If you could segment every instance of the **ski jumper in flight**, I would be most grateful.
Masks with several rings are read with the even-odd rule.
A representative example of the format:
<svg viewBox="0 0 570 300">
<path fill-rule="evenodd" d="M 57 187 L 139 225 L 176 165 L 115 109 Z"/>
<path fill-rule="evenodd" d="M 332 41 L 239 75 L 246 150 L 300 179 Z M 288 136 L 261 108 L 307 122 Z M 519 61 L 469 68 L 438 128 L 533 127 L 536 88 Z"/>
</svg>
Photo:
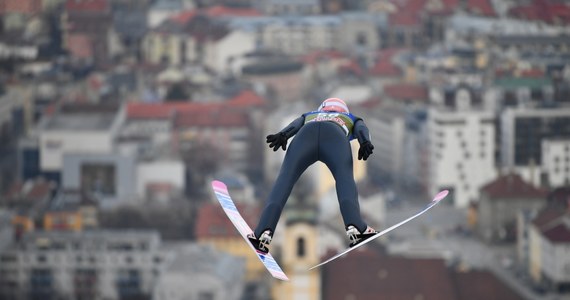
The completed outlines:
<svg viewBox="0 0 570 300">
<path fill-rule="evenodd" d="M 342 216 L 349 239 L 351 247 L 367 239 L 377 232 L 365 223 L 361 217 L 357 190 L 353 174 L 353 162 L 350 141 L 356 138 L 360 145 L 358 156 L 358 160 L 366 160 L 373 152 L 374 147 L 371 142 L 368 129 L 362 119 L 351 114 L 345 102 L 337 98 L 329 98 L 322 102 L 318 110 L 305 113 L 276 134 L 267 135 L 266 141 L 275 152 L 280 148 L 286 150 L 286 154 L 279 174 L 269 195 L 253 235 L 247 236 L 251 243 L 261 252 L 269 252 L 268 248 L 282 211 L 294 185 L 301 175 L 309 166 L 318 161 L 323 162 L 330 170 L 336 182 L 336 191 Z M 296 135 L 292 141 L 287 149 L 287 140 Z"/>
</svg>

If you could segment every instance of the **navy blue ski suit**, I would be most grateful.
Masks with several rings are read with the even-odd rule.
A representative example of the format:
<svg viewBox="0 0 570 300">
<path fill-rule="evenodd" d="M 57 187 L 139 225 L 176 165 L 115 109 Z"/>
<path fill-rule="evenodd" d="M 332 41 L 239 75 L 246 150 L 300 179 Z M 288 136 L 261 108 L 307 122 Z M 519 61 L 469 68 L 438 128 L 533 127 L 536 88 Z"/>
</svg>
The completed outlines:
<svg viewBox="0 0 570 300">
<path fill-rule="evenodd" d="M 267 229 L 273 234 L 285 204 L 295 183 L 303 172 L 311 165 L 317 161 L 323 162 L 330 170 L 336 182 L 336 190 L 340 208 L 345 227 L 352 225 L 362 232 L 368 227 L 361 217 L 357 190 L 353 174 L 353 161 L 350 140 L 357 138 L 360 144 L 359 159 L 366 160 L 372 152 L 373 147 L 370 141 L 369 131 L 362 119 L 348 113 L 314 111 L 302 115 L 274 136 L 281 136 L 281 143 L 271 144 L 275 151 L 281 146 L 285 151 L 287 140 L 296 135 L 290 144 L 281 167 L 280 172 L 267 200 L 254 233 L 257 238 Z"/>
</svg>

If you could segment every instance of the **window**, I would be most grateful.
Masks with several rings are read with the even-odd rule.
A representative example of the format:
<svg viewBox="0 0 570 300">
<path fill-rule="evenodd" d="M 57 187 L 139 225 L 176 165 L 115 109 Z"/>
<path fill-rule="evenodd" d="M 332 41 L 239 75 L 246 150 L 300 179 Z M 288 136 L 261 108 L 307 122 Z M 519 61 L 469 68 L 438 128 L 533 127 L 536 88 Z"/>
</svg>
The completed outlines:
<svg viewBox="0 0 570 300">
<path fill-rule="evenodd" d="M 116 170 L 114 165 L 102 163 L 103 164 L 87 163 L 82 165 L 80 170 L 81 186 L 82 191 L 93 193 L 97 195 L 114 196 L 117 190 L 116 183 Z"/>
<path fill-rule="evenodd" d="M 200 292 L 198 296 L 198 300 L 214 300 L 214 293 L 209 291 L 207 292 Z"/>
<path fill-rule="evenodd" d="M 305 239 L 302 237 L 301 237 L 297 239 L 297 257 L 304 257 L 305 255 Z"/>
<path fill-rule="evenodd" d="M 38 255 L 37 257 L 37 261 L 40 263 L 44 263 L 47 262 L 47 259 L 45 255 Z"/>
</svg>

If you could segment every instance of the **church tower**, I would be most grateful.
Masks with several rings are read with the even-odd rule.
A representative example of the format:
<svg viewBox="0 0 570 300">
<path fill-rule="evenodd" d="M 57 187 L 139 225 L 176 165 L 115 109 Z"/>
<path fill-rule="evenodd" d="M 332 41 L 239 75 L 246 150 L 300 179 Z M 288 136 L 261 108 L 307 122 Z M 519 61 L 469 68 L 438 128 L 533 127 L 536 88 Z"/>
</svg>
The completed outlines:
<svg viewBox="0 0 570 300">
<path fill-rule="evenodd" d="M 309 267 L 318 264 L 319 260 L 318 251 L 317 204 L 315 199 L 310 196 L 314 194 L 314 189 L 307 188 L 302 182 L 307 182 L 301 179 L 298 183 L 300 185 L 289 200 L 284 210 L 284 215 L 286 223 L 284 229 L 284 239 L 281 248 L 281 259 L 283 268 L 290 280 L 289 282 L 279 282 L 274 286 L 273 293 L 273 299 L 278 300 L 285 299 L 308 300 L 320 300 L 320 290 L 321 286 L 319 269 L 308 271 Z"/>
</svg>

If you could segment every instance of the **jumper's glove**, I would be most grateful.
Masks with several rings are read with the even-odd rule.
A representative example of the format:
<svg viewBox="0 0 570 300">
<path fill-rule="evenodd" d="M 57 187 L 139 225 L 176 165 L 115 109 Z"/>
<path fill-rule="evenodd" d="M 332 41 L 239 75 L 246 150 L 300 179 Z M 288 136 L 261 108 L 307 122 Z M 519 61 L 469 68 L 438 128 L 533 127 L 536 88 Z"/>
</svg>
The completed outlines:
<svg viewBox="0 0 570 300">
<path fill-rule="evenodd" d="M 358 153 L 358 159 L 360 160 L 364 160 L 366 161 L 367 159 L 373 152 L 374 147 L 370 141 L 365 141 L 361 143 L 360 146 Z"/>
<path fill-rule="evenodd" d="M 287 141 L 288 139 L 284 133 L 280 132 L 279 133 L 268 135 L 266 138 L 266 142 L 269 143 L 269 147 L 276 151 L 281 147 L 284 150 L 286 150 Z"/>
</svg>

